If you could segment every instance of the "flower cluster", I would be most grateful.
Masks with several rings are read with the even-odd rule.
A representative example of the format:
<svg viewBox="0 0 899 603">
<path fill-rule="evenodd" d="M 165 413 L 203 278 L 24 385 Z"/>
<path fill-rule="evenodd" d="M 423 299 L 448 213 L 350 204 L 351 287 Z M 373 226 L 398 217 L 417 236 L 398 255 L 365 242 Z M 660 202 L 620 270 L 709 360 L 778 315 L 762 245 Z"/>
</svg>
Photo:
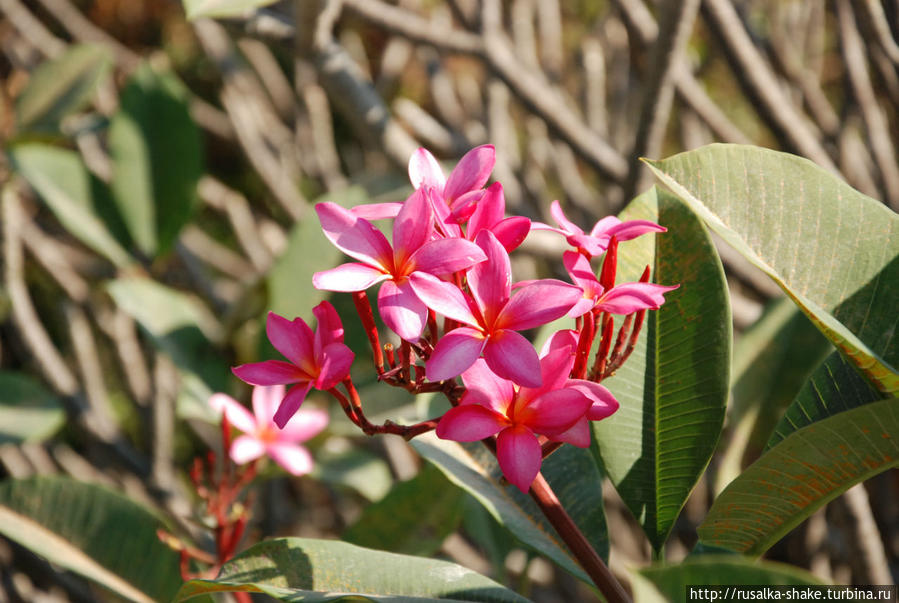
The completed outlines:
<svg viewBox="0 0 899 603">
<path fill-rule="evenodd" d="M 268 314 L 267 335 L 288 362 L 274 360 L 235 367 L 235 375 L 254 385 L 296 384 L 286 394 L 273 418 L 283 428 L 312 387 L 330 392 L 340 403 L 349 418 L 367 433 L 396 433 L 410 438 L 435 428 L 438 437 L 462 442 L 494 438 L 499 465 L 507 479 L 525 493 L 538 473 L 543 458 L 564 442 L 585 448 L 590 442 L 589 421 L 603 419 L 617 410 L 618 402 L 599 382 L 616 370 L 632 351 L 646 310 L 659 309 L 665 293 L 677 287 L 650 284 L 648 266 L 640 282 L 615 284 L 618 243 L 651 232 L 665 232 L 663 227 L 645 220 L 622 222 L 613 216 L 599 221 L 588 234 L 567 219 L 556 201 L 550 211 L 559 228 L 506 215 L 502 184 L 486 185 L 495 162 L 495 148 L 486 144 L 467 153 L 447 177 L 429 151 L 420 148 L 410 160 L 409 175 L 415 190 L 404 202 L 345 208 L 333 203 L 319 203 L 315 209 L 326 237 L 354 261 L 314 274 L 313 286 L 326 291 L 351 292 L 371 346 L 379 380 L 415 393 L 438 391 L 444 393 L 454 407 L 441 417 L 414 425 L 370 424 L 348 372 L 354 355 L 343 342 L 343 329 L 333 307 L 325 301 L 314 309 L 318 324 L 314 332 L 305 322 Z M 573 248 L 562 255 L 571 282 L 545 279 L 513 283 L 509 253 L 519 246 L 533 229 L 561 233 Z M 556 332 L 539 354 L 522 332 L 567 316 L 573 319 L 575 328 Z M 382 345 L 365 290 L 377 286 L 377 309 L 384 324 L 400 338 L 399 350 L 389 343 Z M 378 219 L 393 220 L 390 241 L 371 221 Z M 598 277 L 590 261 L 601 256 L 601 269 Z M 588 362 L 596 337 L 600 340 L 592 365 Z M 624 315 L 616 337 L 613 315 Z"/>
</svg>

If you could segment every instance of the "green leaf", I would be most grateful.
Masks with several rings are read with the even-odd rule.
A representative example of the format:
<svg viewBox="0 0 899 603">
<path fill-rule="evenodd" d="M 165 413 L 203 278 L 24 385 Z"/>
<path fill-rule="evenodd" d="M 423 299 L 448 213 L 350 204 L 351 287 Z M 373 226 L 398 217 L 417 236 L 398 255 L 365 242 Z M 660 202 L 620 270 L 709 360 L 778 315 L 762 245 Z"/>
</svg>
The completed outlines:
<svg viewBox="0 0 899 603">
<path fill-rule="evenodd" d="M 263 592 L 278 600 L 320 602 L 343 600 L 363 601 L 370 600 L 398 602 L 434 600 L 500 602 L 528 602 L 524 598 L 489 579 L 461 566 L 448 562 L 370 550 L 342 542 L 296 538 L 284 538 L 261 542 L 225 564 L 216 580 L 193 580 L 184 585 L 175 599 L 176 603 L 200 594 L 228 591 Z"/>
<path fill-rule="evenodd" d="M 167 287 L 149 278 L 136 276 L 118 278 L 107 283 L 106 288 L 119 307 L 137 321 L 143 330 L 147 332 L 158 347 L 172 357 L 179 369 L 194 373 L 213 391 L 224 391 L 228 373 L 226 365 L 213 351 L 213 344 L 221 339 L 221 329 L 212 313 L 195 297 Z"/>
<path fill-rule="evenodd" d="M 795 431 L 750 466 L 718 496 L 698 531 L 701 540 L 706 543 L 749 554 L 761 554 L 815 511 L 853 485 L 899 464 L 899 399 L 893 398 L 861 406 L 818 421 Z"/>
<path fill-rule="evenodd" d="M 462 519 L 464 492 L 453 485 L 432 465 L 426 463 L 414 478 L 397 483 L 383 499 L 364 508 L 361 517 L 343 533 L 342 540 L 356 545 L 399 553 L 423 556 L 430 556 L 437 552 L 448 535 L 456 530 Z"/>
<path fill-rule="evenodd" d="M 413 439 L 411 444 L 421 455 L 434 464 L 454 483 L 468 492 L 484 506 L 502 525 L 523 542 L 582 580 L 590 582 L 587 576 L 534 502 L 515 487 L 504 482 L 501 471 L 493 454 L 479 442 L 463 443 L 439 439 L 432 433 Z M 603 511 L 600 473 L 588 451 L 570 446 L 564 446 L 544 461 L 542 472 L 566 509 L 601 557 L 608 558 L 608 539 Z"/>
<path fill-rule="evenodd" d="M 825 584 L 811 574 L 793 566 L 772 562 L 761 562 L 735 555 L 707 555 L 700 557 L 692 558 L 678 564 L 661 564 L 639 570 L 638 575 L 649 582 L 667 601 L 692 600 L 687 595 L 687 588 L 703 586 L 751 585 L 755 587 L 785 585 L 820 585 Z M 720 600 L 736 600 L 732 598 L 725 598 L 723 591 L 720 595 Z M 649 597 L 634 597 L 639 601 L 649 600 Z"/>
<path fill-rule="evenodd" d="M 729 436 L 723 442 L 726 446 L 717 466 L 715 492 L 719 492 L 761 453 L 777 422 L 813 372 L 833 349 L 832 345 L 796 306 L 789 298 L 783 298 L 769 304 L 761 318 L 741 335 L 735 346 L 732 373 L 732 401 L 728 410 L 727 425 L 730 429 Z"/>
<path fill-rule="evenodd" d="M 89 44 L 79 44 L 69 47 L 61 56 L 43 63 L 33 73 L 26 87 L 16 102 L 16 113 L 18 128 L 24 130 L 47 132 L 58 132 L 60 122 L 65 116 L 81 109 L 89 102 L 99 83 L 109 71 L 112 65 L 112 57 L 110 52 L 101 46 Z"/>
<path fill-rule="evenodd" d="M 34 189 L 65 228 L 89 247 L 106 257 L 118 267 L 125 267 L 131 259 L 98 216 L 100 199 L 109 193 L 104 184 L 89 173 L 78 154 L 74 152 L 39 143 L 23 143 L 11 147 L 8 151 L 13 167 Z"/>
<path fill-rule="evenodd" d="M 735 145 L 712 145 L 649 164 L 659 179 L 692 207 L 724 240 L 768 274 L 797 304 L 823 332 L 883 393 L 899 393 L 899 347 L 891 340 L 899 319 L 895 302 L 899 297 L 899 217 L 884 205 L 860 193 L 810 161 L 791 155 L 754 147 Z"/>
<path fill-rule="evenodd" d="M 653 266 L 653 281 L 662 284 L 680 284 L 680 288 L 666 294 L 666 302 L 659 311 L 648 312 L 635 352 L 617 373 L 603 382 L 620 402 L 620 409 L 609 418 L 593 424 L 602 464 L 614 485 L 657 551 L 661 549 L 691 491 L 710 460 L 720 434 L 727 399 L 730 364 L 731 322 L 729 300 L 722 266 L 706 229 L 693 213 L 673 195 L 654 188 L 636 198 L 620 215 L 621 220 L 648 219 L 667 227 L 668 233 L 644 236 L 619 246 L 619 281 L 636 281 L 646 265 Z"/>
<path fill-rule="evenodd" d="M 880 400 L 884 397 L 868 383 L 845 359 L 839 352 L 834 352 L 827 359 L 813 374 L 788 409 L 768 441 L 766 448 L 771 448 L 802 427 L 847 410 Z"/>
<path fill-rule="evenodd" d="M 389 468 L 384 460 L 378 456 L 357 446 L 338 452 L 325 449 L 318 451 L 312 476 L 328 484 L 345 486 L 351 488 L 370 501 L 375 502 L 385 497 L 389 491 L 393 482 Z"/>
<path fill-rule="evenodd" d="M 152 256 L 166 252 L 173 244 L 180 230 L 191 219 L 198 201 L 197 184 L 204 170 L 200 133 L 190 115 L 185 91 L 174 75 L 158 73 L 144 63 L 135 73 L 122 92 L 119 111 L 112 117 L 109 130 L 109 144 L 112 161 L 112 188 L 120 213 L 136 245 L 143 253 Z"/>
<path fill-rule="evenodd" d="M 20 480 L 8 480 L 0 483 L 0 533 L 54 563 L 84 576 L 130 600 L 139 601 L 170 600 L 181 583 L 177 554 L 159 541 L 156 530 L 165 527 L 152 513 L 129 499 L 102 487 L 59 477 L 42 477 Z"/>
<path fill-rule="evenodd" d="M 24 374 L 6 371 L 1 371 L 0 376 L 0 444 L 8 442 L 42 441 L 52 436 L 65 422 L 65 411 L 58 397 L 45 389 L 40 383 Z"/>
<path fill-rule="evenodd" d="M 277 0 L 182 0 L 188 19 L 194 19 L 202 17 L 212 17 L 216 18 L 231 17 L 239 17 L 255 9 L 272 4 Z"/>
</svg>

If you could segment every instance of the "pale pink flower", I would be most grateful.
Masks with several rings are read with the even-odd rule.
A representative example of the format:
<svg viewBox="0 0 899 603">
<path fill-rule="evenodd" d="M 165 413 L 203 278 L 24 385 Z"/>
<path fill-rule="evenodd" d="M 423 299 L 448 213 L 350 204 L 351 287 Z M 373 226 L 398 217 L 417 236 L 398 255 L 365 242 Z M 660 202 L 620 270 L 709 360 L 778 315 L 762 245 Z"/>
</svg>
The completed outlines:
<svg viewBox="0 0 899 603">
<path fill-rule="evenodd" d="M 272 419 L 276 408 L 286 393 L 284 385 L 254 387 L 252 395 L 253 414 L 236 400 L 223 393 L 215 393 L 209 400 L 209 404 L 217 411 L 224 414 L 230 424 L 243 433 L 231 443 L 230 456 L 234 463 L 241 465 L 267 455 L 294 476 L 309 473 L 313 467 L 313 460 L 307 449 L 299 444 L 312 438 L 325 429 L 329 421 L 328 413 L 323 410 L 314 408 L 304 408 L 295 413 L 283 427 L 278 428 Z"/>
<path fill-rule="evenodd" d="M 233 373 L 245 382 L 259 386 L 297 384 L 286 393 L 274 416 L 274 422 L 282 428 L 299 408 L 311 388 L 322 390 L 330 389 L 348 376 L 354 354 L 343 342 L 343 328 L 336 310 L 326 300 L 312 310 L 318 322 L 315 332 L 299 317 L 291 321 L 272 312 L 268 314 L 266 325 L 267 336 L 274 347 L 286 357 L 289 362 L 274 360 L 245 364 L 232 369 Z"/>
<path fill-rule="evenodd" d="M 593 309 L 613 314 L 626 315 L 642 310 L 657 310 L 665 302 L 664 294 L 679 287 L 679 285 L 669 286 L 640 282 L 624 283 L 605 290 L 596 277 L 586 257 L 578 252 L 566 251 L 563 255 L 563 261 L 572 280 L 582 291 L 582 298 L 567 314 L 572 317 L 580 316 Z"/>
<path fill-rule="evenodd" d="M 542 461 L 542 450 L 536 435 L 543 435 L 552 440 L 568 442 L 581 447 L 590 446 L 589 430 L 585 439 L 580 431 L 572 434 L 572 427 L 579 423 L 586 425 L 584 417 L 592 402 L 580 391 L 568 385 L 568 376 L 575 359 L 568 347 L 552 351 L 541 359 L 538 367 L 542 376 L 542 385 L 536 388 L 518 387 L 513 382 L 499 377 L 492 372 L 484 360 L 479 359 L 461 375 L 467 390 L 458 406 L 449 410 L 441 419 L 436 430 L 437 437 L 458 441 L 475 441 L 497 434 L 497 458 L 504 476 L 514 485 L 526 493 L 540 469 Z"/>
<path fill-rule="evenodd" d="M 315 206 L 325 235 L 335 246 L 348 255 L 360 261 L 341 265 L 333 269 L 316 273 L 313 277 L 313 285 L 318 289 L 348 292 L 362 291 L 373 285 L 382 283 L 378 295 L 378 308 L 384 323 L 406 341 L 418 341 L 427 319 L 427 307 L 418 297 L 409 284 L 410 276 L 423 273 L 440 276 L 465 269 L 487 258 L 482 250 L 471 242 L 459 239 L 432 239 L 433 217 L 426 189 L 414 192 L 399 211 L 393 225 L 393 247 L 386 237 L 368 221 L 333 203 L 320 203 Z"/>
<path fill-rule="evenodd" d="M 566 218 L 558 201 L 553 201 L 551 205 L 551 214 L 560 227 L 556 228 L 539 222 L 532 223 L 532 230 L 548 230 L 564 235 L 568 243 L 577 249 L 581 253 L 593 257 L 600 255 L 607 249 L 612 236 L 616 237 L 619 242 L 630 240 L 649 232 L 666 232 L 667 229 L 653 222 L 645 220 L 634 220 L 623 222 L 616 217 L 610 216 L 603 218 L 596 223 L 589 234 L 585 234 L 583 230 Z"/>
<path fill-rule="evenodd" d="M 471 295 L 470 299 L 454 285 L 425 274 L 412 275 L 410 281 L 415 292 L 430 308 L 447 317 L 467 325 L 450 331 L 439 340 L 426 364 L 427 379 L 438 381 L 455 377 L 471 366 L 482 353 L 486 362 L 497 375 L 528 387 L 540 386 L 539 360 L 531 343 L 516 331 L 537 327 L 565 315 L 581 296 L 579 288 L 553 279 L 535 281 L 519 288 L 513 297 L 511 293 L 511 268 L 508 254 L 491 230 L 482 230 L 475 240 L 487 257 L 487 261 L 477 264 L 467 271 L 467 280 Z"/>
</svg>

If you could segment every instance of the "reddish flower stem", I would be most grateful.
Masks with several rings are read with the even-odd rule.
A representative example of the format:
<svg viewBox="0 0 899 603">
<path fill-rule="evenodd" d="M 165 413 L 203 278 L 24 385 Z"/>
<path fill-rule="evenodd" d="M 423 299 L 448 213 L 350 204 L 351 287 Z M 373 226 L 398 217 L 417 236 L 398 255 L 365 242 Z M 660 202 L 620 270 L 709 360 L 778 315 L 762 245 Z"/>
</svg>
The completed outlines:
<svg viewBox="0 0 899 603">
<path fill-rule="evenodd" d="M 355 424 L 367 435 L 384 434 L 398 435 L 408 440 L 427 432 L 435 429 L 439 421 L 440 417 L 409 425 L 400 425 L 389 420 L 380 425 L 371 423 L 364 414 L 358 392 L 354 386 L 351 379 L 346 379 L 343 383 L 349 396 L 346 396 L 334 387 L 327 391 L 338 400 L 345 413 L 350 419 Z"/>
<path fill-rule="evenodd" d="M 372 350 L 374 363 L 378 374 L 384 373 L 384 361 L 379 340 L 379 336 L 372 309 L 367 294 L 363 291 L 351 293 L 353 300 L 363 326 L 368 338 Z"/>
<path fill-rule="evenodd" d="M 604 372 L 600 377 L 600 380 L 614 373 L 629 357 L 633 351 L 644 322 L 647 311 L 644 309 L 639 311 L 635 314 L 633 328 L 630 333 L 626 347 L 621 355 L 616 357 L 613 352 L 613 358 Z M 644 283 L 649 282 L 650 272 L 650 267 L 646 266 L 639 281 Z M 634 316 L 629 314 L 628 319 Z M 619 332 L 619 339 L 621 336 L 621 332 Z"/>
<path fill-rule="evenodd" d="M 583 379 L 586 372 L 589 354 L 591 348 L 595 337 L 595 320 L 592 312 L 587 312 L 583 317 L 583 328 L 581 329 L 578 341 L 575 360 L 571 373 L 571 378 Z"/>
<path fill-rule="evenodd" d="M 616 237 L 612 236 L 604 257 L 599 280 L 604 292 L 614 287 L 617 269 L 617 261 L 618 241 Z"/>
<path fill-rule="evenodd" d="M 614 322 L 612 316 L 607 313 L 603 313 L 602 324 L 602 333 L 600 343 L 595 357 L 593 366 L 589 374 L 588 380 L 597 381 L 598 378 L 602 376 L 605 370 L 608 356 L 612 341 L 614 326 Z"/>
</svg>

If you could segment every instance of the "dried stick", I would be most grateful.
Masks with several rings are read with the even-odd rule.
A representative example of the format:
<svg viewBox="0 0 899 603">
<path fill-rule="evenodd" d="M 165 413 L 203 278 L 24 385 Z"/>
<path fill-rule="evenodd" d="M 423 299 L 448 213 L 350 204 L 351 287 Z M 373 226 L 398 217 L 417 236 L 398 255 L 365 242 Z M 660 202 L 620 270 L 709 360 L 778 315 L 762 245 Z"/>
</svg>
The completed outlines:
<svg viewBox="0 0 899 603">
<path fill-rule="evenodd" d="M 144 355 L 137 337 L 136 324 L 130 316 L 117 308 L 101 308 L 97 314 L 98 324 L 112 340 L 115 346 L 126 381 L 137 405 L 142 408 L 149 407 L 152 388 L 150 375 Z"/>
<path fill-rule="evenodd" d="M 255 269 L 261 273 L 266 271 L 272 261 L 272 256 L 262 239 L 262 235 L 259 231 L 247 200 L 242 194 L 228 187 L 212 176 L 204 176 L 199 183 L 198 192 L 204 202 L 226 214 L 237 239 Z"/>
<path fill-rule="evenodd" d="M 851 557 L 854 572 L 859 583 L 889 585 L 893 583 L 886 554 L 881 536 L 873 516 L 867 493 L 864 484 L 858 484 L 848 490 L 835 502 L 841 507 L 848 519 L 847 528 L 850 532 L 846 541 L 851 543 Z"/>
<path fill-rule="evenodd" d="M 49 58 L 58 56 L 66 50 L 66 43 L 58 38 L 46 28 L 40 20 L 33 16 L 26 6 L 17 0 L 0 0 L 0 9 L 5 14 L 12 24 L 23 36 L 27 40 L 33 43 L 35 48 Z"/>
</svg>

